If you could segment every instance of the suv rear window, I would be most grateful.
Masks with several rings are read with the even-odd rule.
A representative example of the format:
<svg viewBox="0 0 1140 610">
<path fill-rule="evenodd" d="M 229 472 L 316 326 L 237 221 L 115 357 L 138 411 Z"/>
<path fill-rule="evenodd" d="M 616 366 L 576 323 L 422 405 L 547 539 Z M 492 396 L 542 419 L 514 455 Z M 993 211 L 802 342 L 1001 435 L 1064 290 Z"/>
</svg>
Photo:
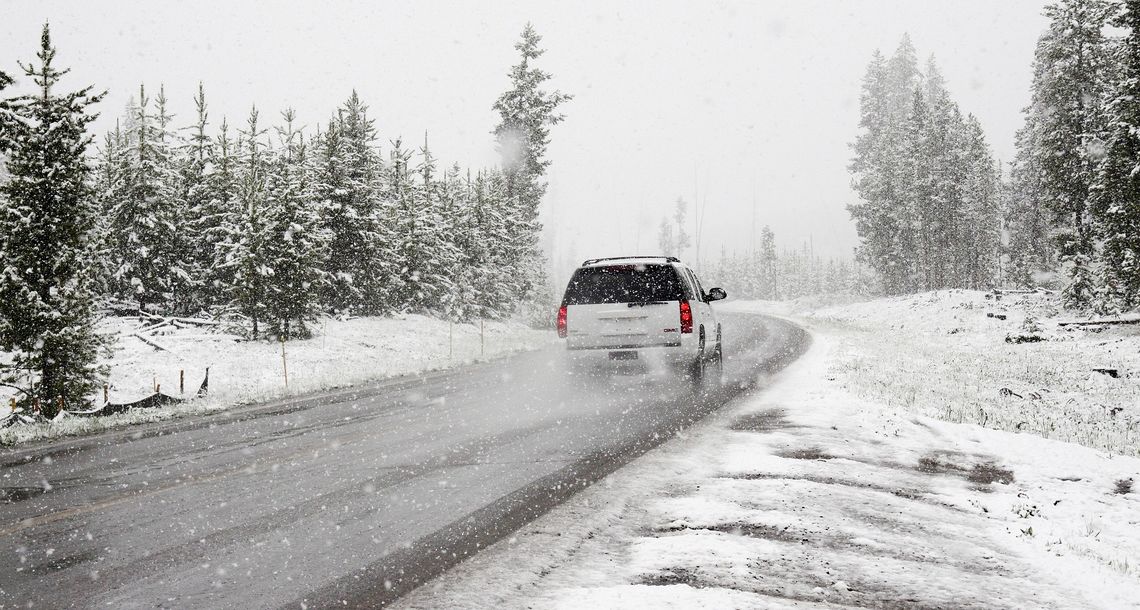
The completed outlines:
<svg viewBox="0 0 1140 610">
<path fill-rule="evenodd" d="M 563 305 L 600 304 L 660 301 L 677 301 L 685 298 L 682 285 L 676 272 L 671 266 L 663 265 L 609 265 L 611 266 L 579 268 L 572 276 L 563 299 Z"/>
</svg>

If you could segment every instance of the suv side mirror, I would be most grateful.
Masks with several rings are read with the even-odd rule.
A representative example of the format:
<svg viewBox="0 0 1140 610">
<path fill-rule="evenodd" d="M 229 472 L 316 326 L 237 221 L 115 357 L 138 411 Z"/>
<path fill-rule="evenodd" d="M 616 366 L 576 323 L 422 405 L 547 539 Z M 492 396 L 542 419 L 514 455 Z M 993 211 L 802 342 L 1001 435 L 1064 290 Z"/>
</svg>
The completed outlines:
<svg viewBox="0 0 1140 610">
<path fill-rule="evenodd" d="M 723 289 L 718 287 L 714 287 L 709 290 L 706 299 L 707 302 L 711 302 L 721 300 L 727 298 L 727 293 Z"/>
</svg>

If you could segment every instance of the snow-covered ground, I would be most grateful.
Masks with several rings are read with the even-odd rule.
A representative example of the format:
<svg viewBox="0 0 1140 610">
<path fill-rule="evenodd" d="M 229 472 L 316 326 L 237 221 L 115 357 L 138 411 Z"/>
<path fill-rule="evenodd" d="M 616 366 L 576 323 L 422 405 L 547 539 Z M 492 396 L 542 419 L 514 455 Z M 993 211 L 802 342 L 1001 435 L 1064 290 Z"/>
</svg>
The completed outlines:
<svg viewBox="0 0 1140 610">
<path fill-rule="evenodd" d="M 1059 326 L 1058 322 L 1081 319 L 1058 308 L 1055 296 L 1039 294 L 1006 294 L 1001 297 L 977 291 L 950 290 L 809 310 L 793 308 L 792 316 L 836 337 L 837 351 L 831 374 L 842 380 L 844 387 L 863 397 L 949 421 L 975 423 L 990 428 L 1026 432 L 1123 454 L 1140 456 L 1140 324 L 1096 327 Z M 737 304 L 738 309 L 772 309 L 770 304 Z M 1116 370 L 1116 378 L 1094 369 Z M 1034 342 L 1011 343 L 1028 337 L 1040 339 Z"/>
<path fill-rule="evenodd" d="M 855 382 L 860 375 L 885 375 L 872 360 L 894 346 L 903 364 L 911 346 L 954 363 L 975 343 L 974 376 L 941 360 L 903 372 L 922 371 L 917 381 L 899 372 L 895 382 L 905 387 L 927 381 L 957 410 L 949 384 L 998 380 L 1014 391 L 1027 357 L 1006 364 L 1013 348 L 1035 346 L 1040 369 L 1045 354 L 1069 354 L 1065 366 L 1086 365 L 1115 351 L 1080 353 L 1083 346 L 1106 348 L 1136 340 L 1124 330 L 1049 342 L 1006 346 L 1003 332 L 988 328 L 981 294 L 972 309 L 953 306 L 969 292 L 834 308 L 824 315 L 802 316 L 815 337 L 812 349 L 759 395 L 736 402 L 504 540 L 403 599 L 402 607 L 725 608 L 831 607 L 1140 608 L 1140 487 L 1140 458 L 1047 438 L 1029 431 L 999 430 L 922 415 L 919 399 L 900 401 L 889 388 L 874 398 L 873 385 Z M 1098 400 L 1117 391 L 1105 389 L 1098 378 L 1074 373 Z M 910 309 L 951 310 L 950 319 L 919 324 L 925 313 Z M 889 335 L 892 323 L 915 333 L 913 343 Z M 1001 407 L 1018 403 L 993 402 L 986 424 L 992 427 Z M 1013 331 L 1021 323 L 1010 314 L 1001 330 Z M 982 400 L 983 390 L 962 391 L 963 399 Z M 963 331 L 925 335 L 944 324 Z M 864 323 L 866 330 L 852 335 L 850 320 Z M 1087 442 L 1100 437 L 1074 431 L 1071 435 Z M 861 368 L 849 366 L 854 354 L 864 362 Z M 1083 396 L 1077 388 L 1066 387 L 1069 396 Z"/>
<path fill-rule="evenodd" d="M 221 410 L 234 405 L 258 402 L 402 375 L 436 370 L 542 346 L 555 340 L 550 330 L 535 330 L 514 322 L 485 322 L 481 336 L 479 324 L 453 324 L 418 314 L 384 318 L 325 319 L 314 328 L 315 338 L 287 342 L 284 363 L 280 343 L 235 341 L 232 336 L 191 326 L 180 328 L 168 326 L 147 338 L 166 349 L 160 350 L 132 335 L 148 325 L 135 318 L 115 317 L 102 321 L 99 332 L 115 335 L 114 352 L 110 360 L 109 397 L 112 402 L 135 401 L 153 393 L 156 385 L 163 393 L 179 396 L 179 374 L 183 372 L 185 396 L 194 396 L 209 366 L 209 397 L 174 406 L 139 410 L 106 417 L 64 417 L 53 423 L 13 426 L 0 431 L 0 445 L 94 431 L 136 423 Z M 7 409 L 8 398 L 1 397 L 0 409 Z M 285 383 L 285 364 L 288 370 L 288 388 Z"/>
</svg>

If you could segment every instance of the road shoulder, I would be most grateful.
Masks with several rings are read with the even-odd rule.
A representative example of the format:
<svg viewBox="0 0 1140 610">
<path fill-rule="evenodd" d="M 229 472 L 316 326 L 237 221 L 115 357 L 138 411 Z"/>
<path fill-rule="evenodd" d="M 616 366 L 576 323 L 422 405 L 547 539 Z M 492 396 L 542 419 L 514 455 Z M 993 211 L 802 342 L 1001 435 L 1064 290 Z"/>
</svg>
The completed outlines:
<svg viewBox="0 0 1140 610">
<path fill-rule="evenodd" d="M 1140 471 L 1140 460 L 1107 454 L 1076 445 L 915 416 L 851 396 L 828 376 L 833 343 L 817 333 L 812 349 L 765 390 L 734 403 L 497 544 L 401 600 L 401 607 L 766 607 L 831 605 L 886 606 L 900 603 L 932 607 L 1130 607 L 1140 596 L 1137 551 L 1140 547 L 1140 504 L 1135 493 L 1118 494 L 1113 482 Z"/>
</svg>

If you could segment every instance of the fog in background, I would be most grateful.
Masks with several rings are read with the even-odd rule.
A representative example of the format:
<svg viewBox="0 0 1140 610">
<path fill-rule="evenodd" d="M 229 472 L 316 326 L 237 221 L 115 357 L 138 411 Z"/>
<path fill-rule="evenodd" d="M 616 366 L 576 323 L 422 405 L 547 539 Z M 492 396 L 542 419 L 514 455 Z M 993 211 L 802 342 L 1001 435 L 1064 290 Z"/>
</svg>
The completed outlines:
<svg viewBox="0 0 1140 610">
<path fill-rule="evenodd" d="M 584 257 L 657 252 L 657 226 L 681 196 L 690 203 L 690 232 L 695 197 L 707 207 L 700 260 L 708 263 L 724 248 L 737 251 L 751 248 L 754 226 L 771 225 L 782 249 L 809 243 L 820 256 L 850 256 L 857 239 L 845 207 L 853 198 L 846 169 L 857 125 L 860 81 L 874 48 L 890 55 L 905 32 L 912 37 L 922 63 L 933 52 L 962 111 L 978 115 L 998 159 L 1010 161 L 1021 108 L 1027 104 L 1035 39 L 1045 26 L 1040 1 L 866 2 L 800 0 L 783 2 L 678 2 L 310 3 L 148 2 L 144 3 L 6 2 L 0 5 L 0 67 L 11 73 L 34 56 L 42 23 L 50 19 L 59 65 L 72 68 L 69 86 L 92 84 L 109 92 L 95 127 L 99 133 L 111 128 L 141 81 L 152 94 L 164 83 L 179 127 L 193 120 L 192 98 L 199 80 L 204 81 L 214 130 L 224 116 L 238 127 L 254 103 L 271 122 L 291 105 L 311 134 L 356 89 L 372 110 L 385 154 L 397 136 L 418 148 L 427 130 L 432 150 L 443 163 L 475 168 L 499 163 L 490 131 L 498 120 L 490 105 L 508 85 L 507 71 L 517 60 L 514 44 L 527 20 L 544 36 L 541 66 L 553 74 L 553 86 L 576 96 L 564 109 L 566 121 L 552 130 L 550 191 L 543 214 L 557 282 Z"/>
</svg>

